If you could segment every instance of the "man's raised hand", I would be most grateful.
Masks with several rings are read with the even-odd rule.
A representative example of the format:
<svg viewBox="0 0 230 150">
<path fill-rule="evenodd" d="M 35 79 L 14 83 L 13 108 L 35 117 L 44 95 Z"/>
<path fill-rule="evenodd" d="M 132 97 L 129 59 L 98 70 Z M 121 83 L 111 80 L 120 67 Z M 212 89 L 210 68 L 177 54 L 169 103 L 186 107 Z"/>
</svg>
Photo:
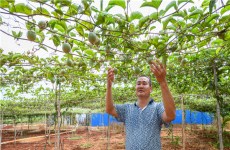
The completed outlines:
<svg viewBox="0 0 230 150">
<path fill-rule="evenodd" d="M 114 69 L 113 68 L 109 68 L 108 71 L 107 75 L 107 79 L 108 85 L 110 85 L 111 87 L 113 80 L 114 82 Z"/>
<path fill-rule="evenodd" d="M 154 75 L 159 83 L 165 82 L 166 80 L 166 67 L 158 60 L 156 61 L 152 61 L 150 65 L 150 69 L 151 71 Z"/>
</svg>

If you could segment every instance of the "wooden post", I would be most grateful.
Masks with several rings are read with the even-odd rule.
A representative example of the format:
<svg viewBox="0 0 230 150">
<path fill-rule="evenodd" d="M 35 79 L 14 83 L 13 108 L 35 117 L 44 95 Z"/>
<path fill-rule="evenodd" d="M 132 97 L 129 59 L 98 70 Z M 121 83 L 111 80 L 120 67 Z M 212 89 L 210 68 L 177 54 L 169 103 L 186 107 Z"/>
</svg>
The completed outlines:
<svg viewBox="0 0 230 150">
<path fill-rule="evenodd" d="M 218 80 L 216 67 L 215 60 L 213 64 L 214 78 L 214 83 L 215 91 L 215 95 L 217 99 L 216 107 L 217 119 L 218 132 L 219 142 L 220 143 L 219 148 L 221 150 L 223 150 L 224 146 L 223 145 L 222 132 L 221 117 L 220 112 L 219 97 L 218 84 Z"/>
<path fill-rule="evenodd" d="M 0 150 L 1 150 L 1 146 L 2 144 L 1 143 L 2 139 L 2 135 L 3 121 L 3 111 L 1 111 L 1 113 L 0 117 L 1 115 L 0 120 Z"/>
<path fill-rule="evenodd" d="M 29 127 L 30 117 L 28 114 L 28 125 L 27 123 L 28 127 L 27 125 L 28 128 L 27 128 L 29 131 Z"/>
<path fill-rule="evenodd" d="M 16 121 L 15 120 L 15 116 L 13 120 L 14 132 L 14 146 L 16 144 L 16 140 L 17 132 L 15 123 Z"/>
<path fill-rule="evenodd" d="M 58 98 L 57 104 L 58 110 L 58 137 L 57 141 L 58 139 L 57 144 L 57 149 L 60 150 L 60 132 L 61 118 L 60 102 L 61 88 L 61 84 L 59 83 Z"/>
<path fill-rule="evenodd" d="M 107 134 L 107 150 L 109 150 L 110 142 L 110 115 L 108 113 L 108 121 Z"/>
<path fill-rule="evenodd" d="M 181 102 L 182 116 L 182 142 L 183 150 L 185 150 L 185 138 L 186 140 L 185 133 L 185 114 L 184 105 L 184 101 L 183 94 L 181 98 Z"/>
</svg>

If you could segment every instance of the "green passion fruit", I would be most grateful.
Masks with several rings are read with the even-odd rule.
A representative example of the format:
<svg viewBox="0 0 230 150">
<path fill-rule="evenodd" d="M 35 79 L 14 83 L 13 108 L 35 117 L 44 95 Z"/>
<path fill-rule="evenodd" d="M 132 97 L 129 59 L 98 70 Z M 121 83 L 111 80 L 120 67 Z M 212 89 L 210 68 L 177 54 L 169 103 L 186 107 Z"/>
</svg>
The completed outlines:
<svg viewBox="0 0 230 150">
<path fill-rule="evenodd" d="M 27 30 L 27 39 L 30 41 L 35 41 L 36 37 L 36 33 L 33 31 L 29 30 L 28 32 Z"/>
</svg>

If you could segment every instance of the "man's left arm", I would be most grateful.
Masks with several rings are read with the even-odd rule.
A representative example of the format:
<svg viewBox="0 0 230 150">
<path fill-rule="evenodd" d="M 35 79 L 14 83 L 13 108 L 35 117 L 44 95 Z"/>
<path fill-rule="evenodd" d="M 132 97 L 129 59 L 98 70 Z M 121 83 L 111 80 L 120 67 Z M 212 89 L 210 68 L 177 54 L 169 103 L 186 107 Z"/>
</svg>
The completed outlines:
<svg viewBox="0 0 230 150">
<path fill-rule="evenodd" d="M 157 62 L 153 62 L 150 64 L 150 68 L 153 73 L 155 76 L 157 80 L 160 85 L 161 90 L 162 94 L 164 108 L 165 110 L 162 115 L 162 120 L 167 123 L 175 119 L 175 114 L 176 110 L 174 100 L 172 95 L 168 87 L 167 81 L 166 78 L 166 70 L 165 66 L 163 66 L 158 60 Z"/>
<path fill-rule="evenodd" d="M 170 121 L 174 120 L 175 116 L 175 110 L 176 112 L 174 100 L 172 95 L 168 87 L 167 82 L 166 80 L 165 82 L 161 82 L 160 85 L 161 90 L 162 94 L 163 102 L 165 111 L 163 112 L 162 116 L 162 120 L 165 122 L 172 122 Z"/>
</svg>

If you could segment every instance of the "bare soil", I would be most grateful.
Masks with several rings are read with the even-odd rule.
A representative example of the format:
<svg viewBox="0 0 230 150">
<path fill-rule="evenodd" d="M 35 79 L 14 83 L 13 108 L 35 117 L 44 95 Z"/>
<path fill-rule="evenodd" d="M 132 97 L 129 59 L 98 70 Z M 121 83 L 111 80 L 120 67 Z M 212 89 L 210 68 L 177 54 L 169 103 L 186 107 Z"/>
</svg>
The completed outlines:
<svg viewBox="0 0 230 150">
<path fill-rule="evenodd" d="M 112 125 L 109 127 L 92 127 L 82 126 L 75 129 L 72 127 L 67 127 L 61 130 L 60 137 L 60 149 L 67 150 L 108 150 L 106 149 L 115 150 L 125 150 L 125 133 L 123 125 Z M 16 129 L 11 126 L 7 126 L 3 128 L 2 133 L 2 144 L 1 146 L 2 150 L 53 150 L 58 147 L 57 140 L 57 135 L 54 130 L 49 134 L 46 135 L 44 127 L 41 124 L 30 129 L 22 127 Z M 210 129 L 204 129 L 197 126 L 190 126 L 185 128 L 185 150 L 216 150 L 215 144 L 217 141 L 216 132 Z M 162 145 L 162 150 L 178 150 L 182 149 L 182 131 L 181 126 L 178 125 L 169 130 L 163 128 L 161 133 Z M 230 150 L 230 148 L 225 148 L 225 150 Z M 15 130 L 17 130 L 16 135 L 15 134 Z"/>
</svg>

